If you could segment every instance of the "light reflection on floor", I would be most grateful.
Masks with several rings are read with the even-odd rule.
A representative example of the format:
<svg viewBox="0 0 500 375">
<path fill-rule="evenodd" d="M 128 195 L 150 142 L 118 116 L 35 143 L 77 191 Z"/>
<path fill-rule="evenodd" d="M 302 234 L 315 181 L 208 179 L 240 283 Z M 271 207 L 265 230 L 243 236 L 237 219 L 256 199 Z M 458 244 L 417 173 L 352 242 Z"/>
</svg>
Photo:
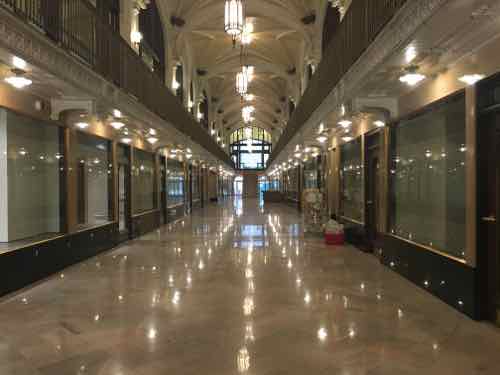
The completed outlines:
<svg viewBox="0 0 500 375">
<path fill-rule="evenodd" d="M 168 226 L 72 268 L 0 304 L 0 375 L 43 375 L 74 374 L 122 375 L 187 374 L 247 374 L 251 375 L 304 374 L 380 375 L 435 374 L 500 374 L 500 333 L 491 325 L 473 322 L 379 264 L 374 257 L 349 247 L 336 248 L 326 247 L 320 238 L 303 237 L 300 217 L 294 208 L 283 205 L 261 206 L 257 200 L 230 199 L 194 212 L 192 217 Z"/>
</svg>

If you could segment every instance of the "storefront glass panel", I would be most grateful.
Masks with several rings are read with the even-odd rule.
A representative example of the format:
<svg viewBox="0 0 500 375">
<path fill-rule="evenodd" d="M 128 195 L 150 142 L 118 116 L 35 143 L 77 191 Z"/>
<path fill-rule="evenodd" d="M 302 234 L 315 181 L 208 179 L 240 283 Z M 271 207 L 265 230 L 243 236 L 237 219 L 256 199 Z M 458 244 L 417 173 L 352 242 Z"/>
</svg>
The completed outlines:
<svg viewBox="0 0 500 375">
<path fill-rule="evenodd" d="M 1 171 L 6 174 L 0 177 L 5 181 L 0 185 L 6 189 L 0 192 L 3 196 L 0 200 L 5 200 L 7 208 L 5 212 L 1 212 L 3 223 L 0 227 L 0 242 L 10 242 L 18 240 L 49 238 L 60 233 L 62 224 L 61 209 L 63 204 L 60 178 L 64 172 L 64 159 L 61 138 L 61 131 L 59 127 L 54 125 L 22 116 L 7 110 L 0 110 L 0 145 L 2 149 L 2 154 L 7 156 L 6 170 Z"/>
<path fill-rule="evenodd" d="M 109 206 L 110 198 L 111 176 L 111 167 L 109 154 L 110 150 L 110 142 L 104 139 L 81 132 L 77 132 L 75 136 L 76 140 L 76 147 L 75 152 L 76 158 L 77 200 L 78 224 L 80 228 L 90 227 L 105 224 L 110 222 L 110 210 Z"/>
<path fill-rule="evenodd" d="M 155 155 L 151 153 L 138 149 L 134 149 L 133 156 L 133 160 L 132 177 L 133 187 L 132 191 L 133 195 L 133 204 L 134 214 L 137 214 L 150 211 L 156 208 L 156 202 L 155 195 L 156 191 L 155 186 Z"/>
<path fill-rule="evenodd" d="M 361 138 L 359 138 L 341 146 L 341 176 L 342 190 L 341 203 L 342 215 L 346 218 L 360 223 L 364 223 L 364 187 L 362 155 Z"/>
<path fill-rule="evenodd" d="M 432 248 L 456 257 L 463 258 L 465 245 L 465 171 L 466 167 L 465 150 L 465 100 L 463 94 L 408 120 L 402 121 L 393 129 L 390 178 L 391 186 L 391 211 L 390 230 L 392 234 Z"/>
</svg>

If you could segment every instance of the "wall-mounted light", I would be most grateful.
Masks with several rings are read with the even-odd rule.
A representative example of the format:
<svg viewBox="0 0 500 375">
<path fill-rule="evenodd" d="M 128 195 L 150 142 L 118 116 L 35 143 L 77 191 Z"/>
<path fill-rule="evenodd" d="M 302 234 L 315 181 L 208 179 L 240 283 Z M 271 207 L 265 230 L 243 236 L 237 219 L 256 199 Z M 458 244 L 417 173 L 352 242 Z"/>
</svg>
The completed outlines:
<svg viewBox="0 0 500 375">
<path fill-rule="evenodd" d="M 119 130 L 123 128 L 126 125 L 123 122 L 115 121 L 111 122 L 110 121 L 110 126 L 112 126 L 115 130 Z"/>
<path fill-rule="evenodd" d="M 376 120 L 378 121 L 374 121 L 374 125 L 379 128 L 385 127 L 386 124 L 384 124 L 386 123 L 380 120 Z"/>
<path fill-rule="evenodd" d="M 81 129 L 85 129 L 90 125 L 86 122 L 78 122 L 74 125 L 77 127 Z"/>
<path fill-rule="evenodd" d="M 342 120 L 337 123 L 344 129 L 347 128 L 352 125 L 352 121 L 348 120 Z"/>
<path fill-rule="evenodd" d="M 155 137 L 148 137 L 147 140 L 151 145 L 153 145 L 158 142 L 159 139 Z"/>
<path fill-rule="evenodd" d="M 20 75 L 16 75 L 9 77 L 5 78 L 5 82 L 17 89 L 22 89 L 32 84 L 32 80 L 26 78 Z"/>
<path fill-rule="evenodd" d="M 325 136 L 319 136 L 318 138 L 317 136 L 317 141 L 321 143 L 324 143 L 329 139 Z"/>
<path fill-rule="evenodd" d="M 130 144 L 132 141 L 132 139 L 128 137 L 123 137 L 122 139 L 121 137 L 121 142 L 126 144 Z"/>
<path fill-rule="evenodd" d="M 404 75 L 399 78 L 400 82 L 404 83 L 410 86 L 414 86 L 416 85 L 425 79 L 426 79 L 426 76 L 415 72 L 411 73 L 408 73 Z"/>
<path fill-rule="evenodd" d="M 26 70 L 27 64 L 27 62 L 23 59 L 16 56 L 15 55 L 12 59 L 12 65 L 16 68 L 22 70 Z"/>
<path fill-rule="evenodd" d="M 468 74 L 460 77 L 459 80 L 460 81 L 468 85 L 473 85 L 479 81 L 485 78 L 485 75 L 479 74 Z"/>
<path fill-rule="evenodd" d="M 121 111 L 117 109 L 113 109 L 113 116 L 116 118 L 120 118 L 122 117 L 122 113 Z"/>
<path fill-rule="evenodd" d="M 346 137 L 342 137 L 342 140 L 345 142 L 349 142 L 353 140 L 353 138 L 349 136 L 344 136 Z"/>
<path fill-rule="evenodd" d="M 134 44 L 140 44 L 143 38 L 143 36 L 141 32 L 137 30 L 133 30 L 130 35 L 131 41 Z"/>
<path fill-rule="evenodd" d="M 412 45 L 408 46 L 405 52 L 405 57 L 406 63 L 410 63 L 416 58 L 417 54 L 416 48 Z"/>
</svg>

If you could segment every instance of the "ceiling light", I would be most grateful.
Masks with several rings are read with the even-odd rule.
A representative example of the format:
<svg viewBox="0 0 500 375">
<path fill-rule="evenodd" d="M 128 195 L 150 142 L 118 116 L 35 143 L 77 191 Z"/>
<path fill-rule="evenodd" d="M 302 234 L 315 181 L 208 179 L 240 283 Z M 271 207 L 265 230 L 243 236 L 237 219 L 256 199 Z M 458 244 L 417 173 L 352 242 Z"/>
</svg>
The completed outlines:
<svg viewBox="0 0 500 375">
<path fill-rule="evenodd" d="M 148 137 L 147 140 L 151 145 L 153 145 L 158 142 L 159 139 L 155 137 Z"/>
<path fill-rule="evenodd" d="M 410 63 L 416 58 L 417 54 L 416 49 L 414 46 L 410 45 L 406 50 L 405 53 L 405 57 L 406 63 Z"/>
<path fill-rule="evenodd" d="M 121 118 L 122 116 L 122 112 L 120 110 L 116 109 L 114 109 L 113 112 L 113 116 L 116 118 Z"/>
<path fill-rule="evenodd" d="M 14 56 L 12 60 L 12 63 L 15 68 L 23 70 L 26 70 L 27 64 L 27 62 L 21 58 Z"/>
<path fill-rule="evenodd" d="M 342 139 L 344 142 L 348 142 L 352 141 L 353 138 L 349 136 L 344 136 L 346 137 L 342 137 Z"/>
<path fill-rule="evenodd" d="M 251 94 L 246 94 L 244 97 L 245 100 L 248 101 L 253 101 L 255 99 L 255 95 Z"/>
<path fill-rule="evenodd" d="M 293 155 L 297 158 L 299 158 L 303 155 L 299 152 L 298 152 Z"/>
<path fill-rule="evenodd" d="M 193 158 L 192 157 L 192 154 L 186 154 L 186 158 L 189 159 Z"/>
<path fill-rule="evenodd" d="M 85 129 L 90 125 L 86 122 L 78 122 L 74 125 L 81 129 Z"/>
<path fill-rule="evenodd" d="M 417 73 L 407 73 L 399 78 L 399 80 L 403 83 L 405 83 L 410 86 L 414 86 L 425 79 L 426 77 L 427 76 Z"/>
<path fill-rule="evenodd" d="M 243 96 L 247 93 L 248 89 L 248 78 L 247 73 L 245 70 L 241 70 L 243 71 L 237 73 L 236 80 L 236 89 L 238 93 L 242 96 Z"/>
<path fill-rule="evenodd" d="M 246 73 L 249 84 L 253 80 L 255 72 L 255 67 L 253 66 L 244 66 L 243 69 L 244 72 Z"/>
<path fill-rule="evenodd" d="M 17 89 L 21 89 L 25 87 L 29 86 L 32 84 L 32 80 L 26 78 L 21 76 L 14 76 L 5 78 L 5 82 L 6 82 Z"/>
<path fill-rule="evenodd" d="M 385 127 L 386 124 L 384 124 L 386 123 L 380 120 L 376 120 L 378 121 L 374 121 L 374 125 L 379 128 Z"/>
<path fill-rule="evenodd" d="M 317 136 L 317 141 L 321 143 L 324 143 L 329 139 L 325 136 L 319 136 L 318 138 Z"/>
<path fill-rule="evenodd" d="M 132 139 L 127 137 L 125 137 L 121 139 L 121 142 L 128 144 L 130 144 L 132 141 Z"/>
<path fill-rule="evenodd" d="M 236 36 L 240 35 L 243 31 L 243 22 L 244 18 L 243 13 L 243 7 L 242 0 L 225 0 L 225 19 L 224 28 L 227 34 L 231 35 L 235 41 Z"/>
<path fill-rule="evenodd" d="M 244 45 L 249 45 L 252 41 L 253 37 L 252 36 L 253 30 L 254 32 L 254 27 L 252 23 L 247 21 L 243 27 L 243 31 L 241 35 L 241 43 Z"/>
<path fill-rule="evenodd" d="M 346 128 L 350 126 L 351 124 L 352 126 L 352 121 L 346 120 L 342 120 L 341 122 L 340 120 L 338 124 L 342 126 L 344 128 Z"/>
<path fill-rule="evenodd" d="M 460 81 L 468 85 L 473 85 L 484 78 L 485 78 L 485 75 L 479 74 L 467 74 L 469 75 L 465 75 L 459 78 L 459 82 Z"/>
<path fill-rule="evenodd" d="M 121 122 L 114 121 L 110 123 L 110 127 L 111 125 L 115 130 L 119 130 L 125 126 L 126 125 L 122 122 Z"/>
</svg>

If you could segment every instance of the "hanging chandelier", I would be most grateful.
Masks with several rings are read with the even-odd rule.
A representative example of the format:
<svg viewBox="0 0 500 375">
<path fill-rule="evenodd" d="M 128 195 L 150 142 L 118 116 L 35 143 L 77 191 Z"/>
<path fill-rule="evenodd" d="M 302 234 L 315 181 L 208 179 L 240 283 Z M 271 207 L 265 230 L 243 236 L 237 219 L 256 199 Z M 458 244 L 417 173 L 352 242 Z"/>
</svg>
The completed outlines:
<svg viewBox="0 0 500 375">
<path fill-rule="evenodd" d="M 242 69 L 242 71 L 237 73 L 236 80 L 236 89 L 239 95 L 243 97 L 248 91 L 248 76 L 246 71 Z"/>
<path fill-rule="evenodd" d="M 245 133 L 247 149 L 248 152 L 251 153 L 253 152 L 253 148 L 252 133 L 252 128 L 245 128 Z"/>
<path fill-rule="evenodd" d="M 230 35 L 233 39 L 233 44 L 236 40 L 236 37 L 242 34 L 244 26 L 243 4 L 242 0 L 225 0 L 225 32 Z"/>
<path fill-rule="evenodd" d="M 255 109 L 253 106 L 246 106 L 242 108 L 242 117 L 245 123 L 248 123 L 252 121 L 253 119 L 252 113 L 256 110 Z"/>
</svg>

